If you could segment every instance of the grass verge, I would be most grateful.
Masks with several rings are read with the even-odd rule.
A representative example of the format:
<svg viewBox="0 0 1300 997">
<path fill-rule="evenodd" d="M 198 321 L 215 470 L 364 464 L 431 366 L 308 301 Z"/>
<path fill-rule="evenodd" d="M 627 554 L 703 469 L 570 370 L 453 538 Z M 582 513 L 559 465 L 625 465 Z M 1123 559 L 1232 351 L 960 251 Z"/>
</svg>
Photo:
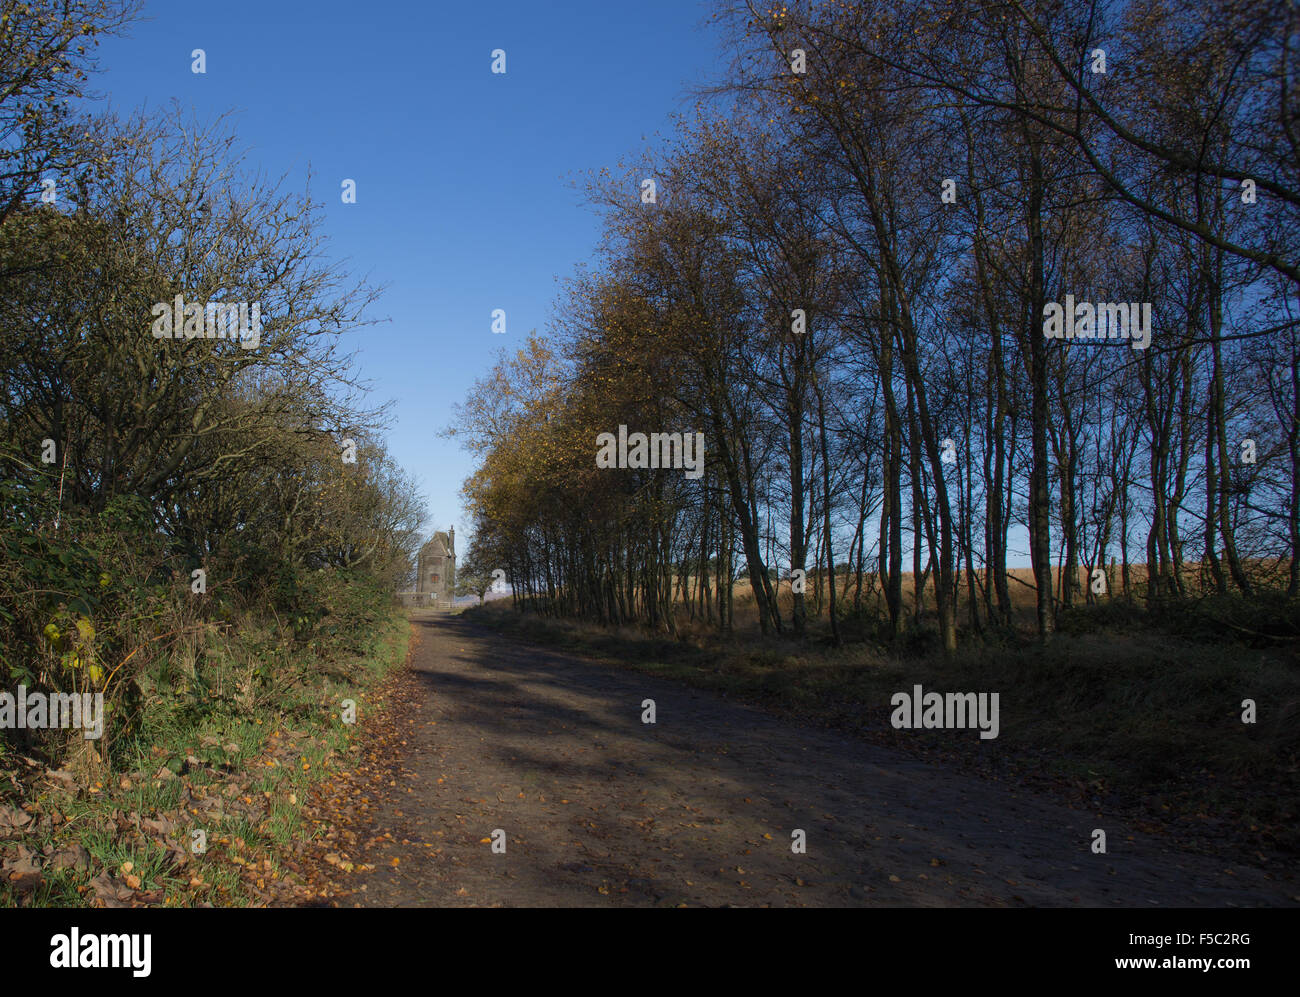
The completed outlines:
<svg viewBox="0 0 1300 997">
<path fill-rule="evenodd" d="M 20 754 L 0 757 L 0 906 L 246 906 L 269 901 L 273 885 L 285 875 L 280 859 L 295 841 L 312 838 L 319 830 L 300 813 L 309 785 L 348 764 L 356 728 L 342 721 L 343 701 L 353 700 L 359 713 L 375 706 L 370 699 L 382 680 L 406 660 L 410 629 L 404 614 L 393 612 L 374 614 L 348 643 L 325 654 L 319 646 L 287 643 L 278 627 L 247 625 L 234 634 L 210 627 L 188 653 L 163 659 L 142 684 L 141 719 L 128 743 L 113 746 L 114 765 L 99 764 L 102 779 L 84 779 L 72 763 L 56 771 Z M 90 741 L 79 752 L 101 754 Z"/>
</svg>

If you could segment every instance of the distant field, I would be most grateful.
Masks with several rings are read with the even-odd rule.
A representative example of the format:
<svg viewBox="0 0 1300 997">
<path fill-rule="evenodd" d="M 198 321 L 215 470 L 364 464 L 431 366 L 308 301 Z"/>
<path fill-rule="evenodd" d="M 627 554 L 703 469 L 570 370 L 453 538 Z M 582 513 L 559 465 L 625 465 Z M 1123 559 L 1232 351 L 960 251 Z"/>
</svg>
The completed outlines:
<svg viewBox="0 0 1300 997">
<path fill-rule="evenodd" d="M 1031 568 L 1008 568 L 1008 594 L 1011 602 L 1013 625 L 1032 629 L 1036 623 L 1036 586 Z M 734 582 L 733 595 L 736 628 L 757 627 L 752 588 L 747 575 Z M 819 625 L 811 611 L 820 597 L 823 623 L 829 603 L 828 577 L 808 571 L 805 598 L 809 611 L 809 626 L 815 628 Z M 885 615 L 886 607 L 876 574 L 866 571 L 861 578 L 861 604 L 865 612 Z M 1208 594 L 1199 563 L 1188 563 L 1183 566 L 1183 581 L 1188 595 L 1194 597 Z M 836 573 L 836 599 L 841 608 L 853 603 L 858 584 L 857 574 Z M 1107 570 L 1106 594 L 1094 597 L 1095 603 L 1104 604 L 1120 601 L 1123 597 L 1121 572 L 1118 566 Z M 1130 600 L 1144 600 L 1148 573 L 1144 564 L 1129 564 Z M 961 573 L 958 588 L 957 620 L 959 628 L 966 627 L 969 617 L 969 598 L 967 574 Z M 916 588 L 913 572 L 903 572 L 901 584 L 905 615 L 911 616 L 915 608 Z M 793 594 L 788 579 L 774 583 L 778 591 L 778 604 L 787 619 L 792 612 Z M 927 577 L 923 594 L 922 621 L 932 618 L 934 603 L 933 578 Z M 1076 606 L 1086 606 L 1090 578 L 1087 570 L 1081 567 L 1078 571 L 1079 585 L 1075 600 Z M 1278 573 L 1274 565 L 1249 565 L 1256 578 L 1276 580 Z M 677 614 L 679 625 L 687 625 L 690 611 L 681 600 L 679 579 Z M 1062 568 L 1053 567 L 1054 592 L 1060 593 Z M 686 584 L 693 597 L 698 594 L 698 579 L 692 575 Z M 982 611 L 982 574 L 977 572 L 976 593 Z"/>
</svg>

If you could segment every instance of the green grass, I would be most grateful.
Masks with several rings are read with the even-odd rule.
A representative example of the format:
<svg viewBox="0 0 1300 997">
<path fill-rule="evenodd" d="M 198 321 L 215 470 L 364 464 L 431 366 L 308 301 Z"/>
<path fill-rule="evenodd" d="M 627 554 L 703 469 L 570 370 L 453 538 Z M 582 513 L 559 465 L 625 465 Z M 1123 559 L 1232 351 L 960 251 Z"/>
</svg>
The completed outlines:
<svg viewBox="0 0 1300 997">
<path fill-rule="evenodd" d="M 363 717 L 369 692 L 406 659 L 410 624 L 395 610 L 371 619 L 362 638 L 351 634 L 348 647 L 322 657 L 320 646 L 295 647 L 244 688 L 239 685 L 249 671 L 248 648 L 275 646 L 275 630 L 242 628 L 234 640 L 214 636 L 202 653 L 194 688 L 166 690 L 165 681 L 177 672 L 174 661 L 160 661 L 155 674 L 157 694 L 146 702 L 130 735 L 109 746 L 110 765 L 101 766 L 101 777 L 69 789 L 58 787 L 0 799 L 8 807 L 22 803 L 33 818 L 20 843 L 41 858 L 42 878 L 34 890 L 24 892 L 0 882 L 0 905 L 79 907 L 95 904 L 89 881 L 107 870 L 116 880 L 139 877 L 138 891 L 161 891 L 164 905 L 238 905 L 258 902 L 256 881 L 272 882 L 282 875 L 280 859 L 293 844 L 318 832 L 300 811 L 312 783 L 340 767 L 348 756 L 357 728 L 339 722 L 339 703 L 354 698 Z M 42 852 L 57 852 L 75 841 L 89 853 L 88 869 L 55 869 Z M 137 820 L 162 818 L 177 825 L 170 834 L 137 831 Z M 191 798 L 196 792 L 222 801 L 223 813 L 197 812 Z M 207 834 L 207 852 L 194 854 L 190 832 L 199 828 Z M 183 865 L 172 861 L 174 848 L 187 853 Z M 155 779 L 162 769 L 176 777 Z"/>
</svg>

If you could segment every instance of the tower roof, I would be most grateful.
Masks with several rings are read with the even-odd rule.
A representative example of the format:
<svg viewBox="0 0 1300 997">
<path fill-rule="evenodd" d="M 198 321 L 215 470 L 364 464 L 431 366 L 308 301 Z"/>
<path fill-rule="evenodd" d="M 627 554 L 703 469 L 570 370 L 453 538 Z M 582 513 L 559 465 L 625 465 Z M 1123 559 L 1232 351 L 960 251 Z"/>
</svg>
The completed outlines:
<svg viewBox="0 0 1300 997">
<path fill-rule="evenodd" d="M 438 531 L 434 533 L 430 540 L 421 548 L 421 553 L 436 556 L 452 556 L 452 542 L 447 532 Z"/>
</svg>

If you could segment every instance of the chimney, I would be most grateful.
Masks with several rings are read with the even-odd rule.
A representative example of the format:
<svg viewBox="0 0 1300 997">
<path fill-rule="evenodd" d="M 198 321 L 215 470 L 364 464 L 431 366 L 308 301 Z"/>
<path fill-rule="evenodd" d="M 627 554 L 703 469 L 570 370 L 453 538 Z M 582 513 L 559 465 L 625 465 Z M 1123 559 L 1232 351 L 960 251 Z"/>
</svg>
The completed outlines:
<svg viewBox="0 0 1300 997">
<path fill-rule="evenodd" d="M 455 535 L 454 526 L 449 528 L 449 554 L 454 555 L 454 543 Z"/>
</svg>

